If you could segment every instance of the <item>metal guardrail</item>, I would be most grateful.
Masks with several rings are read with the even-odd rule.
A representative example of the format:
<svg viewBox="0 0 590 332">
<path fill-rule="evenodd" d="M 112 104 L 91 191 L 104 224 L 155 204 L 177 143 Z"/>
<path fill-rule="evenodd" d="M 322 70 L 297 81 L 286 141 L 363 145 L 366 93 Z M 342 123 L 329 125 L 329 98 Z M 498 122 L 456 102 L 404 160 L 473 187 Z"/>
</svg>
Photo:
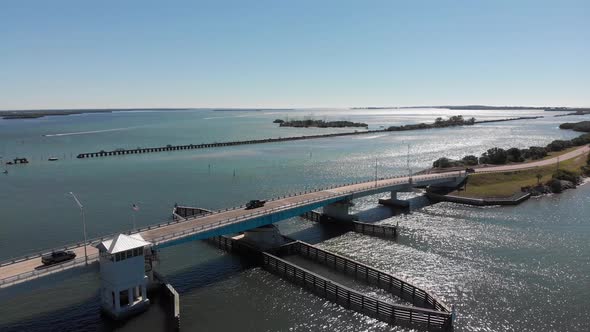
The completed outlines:
<svg viewBox="0 0 590 332">
<path fill-rule="evenodd" d="M 151 225 L 132 230 L 128 230 L 121 232 L 114 233 L 90 239 L 86 242 L 79 242 L 72 244 L 41 251 L 8 259 L 0 262 L 0 267 L 14 264 L 34 258 L 37 258 L 50 253 L 61 250 L 69 250 L 81 247 L 85 245 L 93 246 L 101 242 L 112 238 L 119 233 L 129 234 L 141 232 L 184 222 L 193 221 L 216 213 L 220 213 L 245 208 L 241 205 L 235 207 L 217 210 L 197 216 L 180 220 L 174 220 Z M 375 181 L 362 181 L 358 180 L 345 184 L 337 184 L 318 189 L 295 192 L 269 199 L 266 201 L 275 201 L 286 198 L 335 189 L 363 183 L 373 184 Z M 420 175 L 416 177 L 421 177 L 420 181 L 444 178 L 454 178 L 464 173 L 461 171 L 455 171 L 447 173 L 432 175 Z M 367 186 L 366 189 L 357 190 L 356 192 L 361 192 L 370 189 L 381 188 L 397 184 L 399 183 L 387 183 L 389 184 L 378 186 Z M 393 180 L 393 179 L 408 178 L 408 175 L 398 175 L 390 177 L 377 179 L 378 181 Z M 322 199 L 332 198 L 330 197 L 324 197 Z"/>
<path fill-rule="evenodd" d="M 344 197 L 349 195 L 352 193 L 358 193 L 391 186 L 396 184 L 400 184 L 400 182 L 391 182 L 376 186 L 372 185 L 352 190 L 345 191 L 317 198 L 311 199 L 274 208 L 258 210 L 255 212 L 235 217 L 222 220 L 212 224 L 195 226 L 193 228 L 154 238 L 150 239 L 154 244 L 158 245 L 169 241 L 175 239 L 220 227 L 229 225 L 256 217 L 286 210 L 292 208 L 307 205 L 312 203 L 326 200 L 341 196 Z M 439 178 L 455 178 L 455 176 L 429 176 L 422 180 L 429 180 Z"/>
<path fill-rule="evenodd" d="M 6 287 L 12 285 L 29 280 L 35 279 L 44 276 L 67 269 L 79 266 L 85 265 L 86 261 L 86 257 L 82 256 L 73 260 L 56 265 L 34 270 L 30 272 L 22 273 L 8 278 L 0 279 L 0 288 Z M 98 260 L 100 254 L 96 253 L 94 254 L 88 255 L 88 262 L 89 264 L 93 263 Z"/>
</svg>

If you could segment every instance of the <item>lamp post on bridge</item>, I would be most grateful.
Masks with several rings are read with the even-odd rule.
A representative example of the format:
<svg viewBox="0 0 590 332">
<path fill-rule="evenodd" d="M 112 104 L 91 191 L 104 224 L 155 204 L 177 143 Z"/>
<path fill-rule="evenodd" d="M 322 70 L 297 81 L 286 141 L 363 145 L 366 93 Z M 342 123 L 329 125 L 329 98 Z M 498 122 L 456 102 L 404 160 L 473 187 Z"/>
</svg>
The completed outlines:
<svg viewBox="0 0 590 332">
<path fill-rule="evenodd" d="M 375 187 L 377 187 L 377 156 L 375 159 Z"/>
<path fill-rule="evenodd" d="M 84 211 L 83 206 L 76 196 L 73 192 L 68 193 L 72 196 L 79 208 L 81 212 L 82 221 L 83 225 L 84 241 L 84 249 L 85 261 L 85 265 L 88 265 L 87 246 L 87 235 L 86 230 L 85 215 Z"/>
<path fill-rule="evenodd" d="M 408 173 L 409 183 L 412 183 L 412 174 L 410 166 L 410 145 L 408 142 L 407 147 L 407 165 Z"/>
</svg>

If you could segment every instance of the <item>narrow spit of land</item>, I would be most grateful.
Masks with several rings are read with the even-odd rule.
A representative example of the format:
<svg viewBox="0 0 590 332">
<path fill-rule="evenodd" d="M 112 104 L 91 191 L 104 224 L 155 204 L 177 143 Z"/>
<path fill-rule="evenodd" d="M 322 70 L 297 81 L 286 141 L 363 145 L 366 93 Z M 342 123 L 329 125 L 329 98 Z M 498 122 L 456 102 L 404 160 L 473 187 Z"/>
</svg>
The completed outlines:
<svg viewBox="0 0 590 332">
<path fill-rule="evenodd" d="M 371 134 L 415 130 L 432 129 L 450 127 L 463 126 L 486 123 L 536 119 L 543 116 L 536 116 L 534 117 L 522 117 L 492 120 L 476 121 L 474 119 L 465 121 L 461 123 L 457 123 L 441 125 L 436 122 L 432 124 L 425 124 L 409 125 L 397 127 L 390 127 L 386 129 L 359 131 L 339 133 L 285 137 L 240 141 L 206 143 L 202 144 L 176 145 L 168 145 L 160 147 L 137 148 L 129 149 L 119 149 L 108 151 L 102 150 L 97 152 L 83 153 L 78 154 L 77 158 L 81 159 L 132 154 L 139 154 L 159 152 L 198 149 L 232 146 L 282 142 L 336 137 Z"/>
<path fill-rule="evenodd" d="M 335 121 L 313 120 L 309 119 L 303 120 L 287 120 L 277 119 L 272 122 L 274 123 L 278 123 L 280 127 L 285 127 L 308 128 L 337 128 L 356 127 L 367 128 L 368 124 L 364 123 L 347 121 Z"/>
<path fill-rule="evenodd" d="M 496 147 L 487 150 L 479 158 L 473 155 L 468 155 L 459 160 L 454 160 L 444 157 L 440 158 L 433 163 L 434 168 L 428 171 L 458 170 L 469 168 L 475 173 L 485 172 L 486 166 L 495 165 L 496 172 L 492 174 L 475 174 L 469 177 L 469 185 L 462 190 L 457 191 L 452 195 L 475 198 L 492 198 L 507 197 L 524 193 L 529 193 L 534 196 L 549 193 L 559 193 L 566 189 L 573 188 L 582 181 L 582 177 L 590 177 L 590 157 L 586 157 L 590 149 L 590 121 L 582 121 L 575 123 L 563 123 L 558 127 L 585 133 L 570 140 L 555 140 L 544 147 L 537 147 L 533 146 L 526 149 L 513 148 L 505 149 Z M 524 165 L 524 169 L 517 165 Z M 528 160 L 532 162 L 525 163 Z"/>
</svg>

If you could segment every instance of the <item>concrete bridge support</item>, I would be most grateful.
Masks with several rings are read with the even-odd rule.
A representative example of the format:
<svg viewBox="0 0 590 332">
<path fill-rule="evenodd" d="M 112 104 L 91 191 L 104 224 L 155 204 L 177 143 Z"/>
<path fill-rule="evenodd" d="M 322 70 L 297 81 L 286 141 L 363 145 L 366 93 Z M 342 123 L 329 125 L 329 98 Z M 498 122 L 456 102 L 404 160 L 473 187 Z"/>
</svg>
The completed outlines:
<svg viewBox="0 0 590 332">
<path fill-rule="evenodd" d="M 326 216 L 335 221 L 339 221 L 350 222 L 357 220 L 358 218 L 354 215 L 349 214 L 349 208 L 352 204 L 350 199 L 345 199 L 347 200 L 340 201 L 327 205 L 323 207 L 323 215 Z"/>
<path fill-rule="evenodd" d="M 379 199 L 379 204 L 380 204 L 393 207 L 402 208 L 407 208 L 411 207 L 409 201 L 397 199 L 397 195 L 399 191 L 392 191 L 391 194 L 391 198 L 387 199 Z"/>
<path fill-rule="evenodd" d="M 243 240 L 250 243 L 254 245 L 262 250 L 266 250 L 272 248 L 278 247 L 286 243 L 283 237 L 280 233 L 278 227 L 273 224 L 268 225 L 249 230 L 244 232 Z"/>
</svg>

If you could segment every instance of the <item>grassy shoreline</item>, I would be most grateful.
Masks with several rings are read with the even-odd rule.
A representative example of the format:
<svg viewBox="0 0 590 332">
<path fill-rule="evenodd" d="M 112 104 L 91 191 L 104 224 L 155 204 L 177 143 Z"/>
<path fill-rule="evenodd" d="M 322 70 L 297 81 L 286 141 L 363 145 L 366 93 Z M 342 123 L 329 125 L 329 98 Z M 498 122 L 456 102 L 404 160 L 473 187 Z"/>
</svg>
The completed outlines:
<svg viewBox="0 0 590 332">
<path fill-rule="evenodd" d="M 463 197 L 488 198 L 509 197 L 521 191 L 521 188 L 527 186 L 533 186 L 538 183 L 537 174 L 542 176 L 539 182 L 544 183 L 550 180 L 553 174 L 557 169 L 557 163 L 554 165 L 544 166 L 531 169 L 522 170 L 497 173 L 470 174 L 466 189 L 467 190 L 455 191 L 451 194 Z M 588 154 L 583 154 L 576 157 L 559 163 L 559 169 L 571 171 L 577 174 L 581 174 L 580 168 L 586 164 Z M 552 157 L 568 152 L 564 150 L 555 153 Z"/>
</svg>

